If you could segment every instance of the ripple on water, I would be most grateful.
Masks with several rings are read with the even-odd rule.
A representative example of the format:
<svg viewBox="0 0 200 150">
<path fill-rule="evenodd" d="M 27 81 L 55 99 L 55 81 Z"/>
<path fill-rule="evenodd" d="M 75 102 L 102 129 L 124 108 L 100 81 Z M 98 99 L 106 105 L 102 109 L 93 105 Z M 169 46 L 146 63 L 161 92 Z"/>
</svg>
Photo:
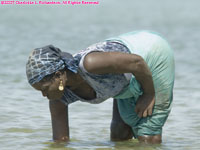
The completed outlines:
<svg viewBox="0 0 200 150">
<path fill-rule="evenodd" d="M 4 131 L 10 133 L 32 133 L 37 132 L 33 129 L 29 128 L 7 128 L 9 129 L 5 129 Z"/>
</svg>

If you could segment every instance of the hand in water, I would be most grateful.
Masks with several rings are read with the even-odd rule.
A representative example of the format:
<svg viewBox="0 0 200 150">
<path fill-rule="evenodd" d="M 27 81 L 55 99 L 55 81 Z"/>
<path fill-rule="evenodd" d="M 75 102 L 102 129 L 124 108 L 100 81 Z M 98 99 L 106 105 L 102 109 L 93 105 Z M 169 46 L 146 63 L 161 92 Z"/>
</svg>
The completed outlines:
<svg viewBox="0 0 200 150">
<path fill-rule="evenodd" d="M 136 104 L 135 111 L 138 115 L 140 117 L 144 117 L 151 116 L 153 111 L 153 109 L 155 102 L 155 95 L 153 94 L 142 94 L 144 95 L 140 96 Z"/>
</svg>

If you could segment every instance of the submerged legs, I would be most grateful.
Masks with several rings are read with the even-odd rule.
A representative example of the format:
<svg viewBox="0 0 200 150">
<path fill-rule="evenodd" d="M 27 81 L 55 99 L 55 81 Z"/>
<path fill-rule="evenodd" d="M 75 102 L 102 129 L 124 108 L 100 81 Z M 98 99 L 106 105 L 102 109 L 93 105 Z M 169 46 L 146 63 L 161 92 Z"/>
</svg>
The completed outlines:
<svg viewBox="0 0 200 150">
<path fill-rule="evenodd" d="M 117 102 L 117 101 L 115 98 L 113 101 L 113 113 L 111 125 L 110 130 L 111 128 L 111 132 L 110 136 L 111 140 L 116 141 L 125 140 L 132 139 L 133 135 L 133 133 L 131 127 L 124 123 L 124 122 L 120 116 L 118 109 Z"/>
</svg>

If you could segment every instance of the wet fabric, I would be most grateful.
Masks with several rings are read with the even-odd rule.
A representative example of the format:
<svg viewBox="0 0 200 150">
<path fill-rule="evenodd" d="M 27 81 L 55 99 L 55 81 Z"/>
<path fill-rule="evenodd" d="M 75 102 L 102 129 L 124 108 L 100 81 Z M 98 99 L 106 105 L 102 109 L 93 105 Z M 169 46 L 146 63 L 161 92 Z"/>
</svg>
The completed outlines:
<svg viewBox="0 0 200 150">
<path fill-rule="evenodd" d="M 117 37 L 111 38 L 107 41 L 117 41 L 122 43 L 126 45 L 129 49 L 131 53 L 139 55 L 144 59 L 150 69 L 152 73 L 153 80 L 155 91 L 155 96 L 156 100 L 152 116 L 143 118 L 138 117 L 134 110 L 137 101 L 140 95 L 142 95 L 143 91 L 139 82 L 135 79 L 134 74 L 131 79 L 129 86 L 125 88 L 121 93 L 113 98 L 117 98 L 120 115 L 124 121 L 126 123 L 131 126 L 133 131 L 136 136 L 151 135 L 162 134 L 162 128 L 169 114 L 171 109 L 171 105 L 173 97 L 173 89 L 175 72 L 173 52 L 168 43 L 160 36 L 158 34 L 147 31 L 142 31 L 138 32 L 133 32 L 124 34 Z"/>
<path fill-rule="evenodd" d="M 126 46 L 117 42 L 107 42 L 103 41 L 103 42 L 96 43 L 90 46 L 76 54 L 73 55 L 75 59 L 79 61 L 79 67 L 78 72 L 85 81 L 93 88 L 96 93 L 96 98 L 91 100 L 87 100 L 80 97 L 74 93 L 69 89 L 65 88 L 64 95 L 61 100 L 63 102 L 67 105 L 74 102 L 79 100 L 83 102 L 89 102 L 87 103 L 97 104 L 102 102 L 109 98 L 114 96 L 120 93 L 124 88 L 128 86 L 131 77 L 130 75 L 132 74 L 107 74 L 101 75 L 89 73 L 84 67 L 83 62 L 86 55 L 92 52 L 109 52 L 116 51 L 124 53 L 130 53 L 130 52 Z"/>
<path fill-rule="evenodd" d="M 78 67 L 78 62 L 76 59 L 75 60 L 71 54 L 65 52 L 61 52 L 61 50 L 60 49 L 55 47 L 52 45 L 47 45 L 47 46 L 39 48 L 34 49 L 31 53 L 28 59 L 28 61 L 26 65 L 26 73 L 28 80 L 31 85 L 41 80 L 46 76 L 51 74 L 59 70 L 61 70 L 65 68 L 65 67 L 75 73 L 77 73 Z"/>
</svg>

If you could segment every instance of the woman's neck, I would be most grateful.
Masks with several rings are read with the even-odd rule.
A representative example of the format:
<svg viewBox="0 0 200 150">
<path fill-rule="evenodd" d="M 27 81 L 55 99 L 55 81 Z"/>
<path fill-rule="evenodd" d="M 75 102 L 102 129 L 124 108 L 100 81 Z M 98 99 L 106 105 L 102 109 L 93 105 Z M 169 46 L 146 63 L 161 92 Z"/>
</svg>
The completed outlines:
<svg viewBox="0 0 200 150">
<path fill-rule="evenodd" d="M 80 87 L 81 84 L 84 83 L 84 79 L 81 77 L 79 73 L 73 73 L 69 71 L 66 71 L 66 86 L 70 88 L 71 89 L 75 89 L 79 87 Z"/>
</svg>

